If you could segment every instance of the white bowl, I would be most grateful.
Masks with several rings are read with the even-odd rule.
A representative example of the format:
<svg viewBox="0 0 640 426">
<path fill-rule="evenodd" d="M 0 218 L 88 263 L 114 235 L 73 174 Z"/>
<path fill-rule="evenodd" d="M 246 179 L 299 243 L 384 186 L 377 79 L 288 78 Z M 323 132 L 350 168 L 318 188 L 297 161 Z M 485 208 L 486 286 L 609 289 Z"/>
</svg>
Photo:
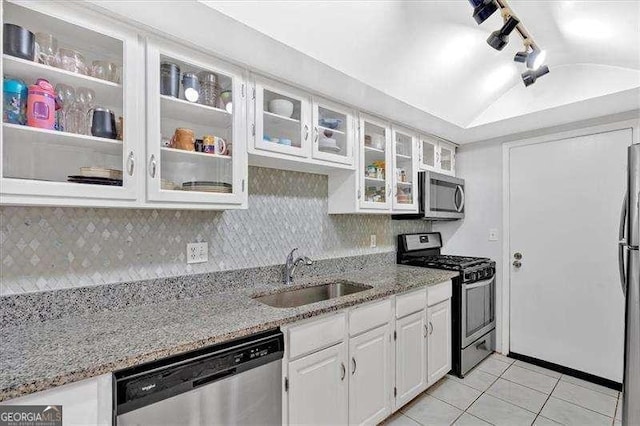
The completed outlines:
<svg viewBox="0 0 640 426">
<path fill-rule="evenodd" d="M 269 111 L 275 114 L 283 116 L 289 118 L 292 116 L 294 107 L 293 103 L 291 101 L 283 99 L 275 99 L 270 101 L 268 105 Z"/>
</svg>

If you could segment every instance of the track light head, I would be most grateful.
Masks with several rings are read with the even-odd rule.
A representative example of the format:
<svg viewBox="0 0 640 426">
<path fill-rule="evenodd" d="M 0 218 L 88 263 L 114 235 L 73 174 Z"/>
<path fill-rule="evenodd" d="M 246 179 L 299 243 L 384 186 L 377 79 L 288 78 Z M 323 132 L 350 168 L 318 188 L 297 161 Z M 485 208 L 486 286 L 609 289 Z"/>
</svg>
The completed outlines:
<svg viewBox="0 0 640 426">
<path fill-rule="evenodd" d="M 474 7 L 473 17 L 478 25 L 482 23 L 492 15 L 498 8 L 498 6 L 495 0 L 469 0 L 470 4 Z"/>
<path fill-rule="evenodd" d="M 514 57 L 514 61 L 526 64 L 527 68 L 535 70 L 539 68 L 544 62 L 546 58 L 546 51 L 534 48 L 530 51 L 517 52 Z"/>
<path fill-rule="evenodd" d="M 528 70 L 521 75 L 524 85 L 527 87 L 535 83 L 537 79 L 549 73 L 549 67 L 545 65 L 540 67 L 536 70 Z"/>
<path fill-rule="evenodd" d="M 490 46 L 499 51 L 503 49 L 507 45 L 508 41 L 509 34 L 516 28 L 520 21 L 514 16 L 510 16 L 507 20 L 503 25 L 501 29 L 495 31 L 488 37 L 487 42 Z"/>
</svg>

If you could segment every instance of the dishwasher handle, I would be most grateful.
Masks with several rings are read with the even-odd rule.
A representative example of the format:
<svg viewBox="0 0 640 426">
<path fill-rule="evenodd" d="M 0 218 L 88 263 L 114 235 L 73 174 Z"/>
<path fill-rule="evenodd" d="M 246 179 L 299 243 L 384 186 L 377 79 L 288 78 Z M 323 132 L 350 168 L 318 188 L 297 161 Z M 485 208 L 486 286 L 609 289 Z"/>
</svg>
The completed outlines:
<svg viewBox="0 0 640 426">
<path fill-rule="evenodd" d="M 238 369 L 233 368 L 233 369 L 217 373 L 204 377 L 196 379 L 192 383 L 192 388 L 196 388 L 225 378 L 231 376 L 235 375 Z"/>
</svg>

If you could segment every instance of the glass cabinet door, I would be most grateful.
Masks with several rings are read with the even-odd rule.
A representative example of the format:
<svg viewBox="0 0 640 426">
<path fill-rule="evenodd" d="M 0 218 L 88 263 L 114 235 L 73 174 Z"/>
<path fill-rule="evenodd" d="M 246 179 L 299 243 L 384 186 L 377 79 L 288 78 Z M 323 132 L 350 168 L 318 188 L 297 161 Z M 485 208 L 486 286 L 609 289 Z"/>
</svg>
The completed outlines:
<svg viewBox="0 0 640 426">
<path fill-rule="evenodd" d="M 453 174 L 454 168 L 455 146 L 444 143 L 440 143 L 439 156 L 439 166 L 441 171 L 449 174 Z"/>
<path fill-rule="evenodd" d="M 438 167 L 438 163 L 437 159 L 438 153 L 438 142 L 429 138 L 425 136 L 420 136 L 420 150 L 419 154 L 420 164 L 420 168 L 424 170 L 436 170 Z"/>
<path fill-rule="evenodd" d="M 91 199 L 135 200 L 139 122 L 143 116 L 135 106 L 145 77 L 137 68 L 143 65 L 137 35 L 121 31 L 107 18 L 94 25 L 89 16 L 77 11 L 63 11 L 55 3 L 39 2 L 17 4 L 3 1 L 3 22 L 35 32 L 39 49 L 31 56 L 10 47 L 2 54 L 3 94 L 3 120 L 0 141 L 2 161 L 0 166 L 2 201 L 6 203 L 23 196 L 21 203 L 38 204 L 42 198 L 58 197 L 67 199 L 66 205 L 81 205 Z M 93 201 L 92 206 L 106 203 Z"/>
<path fill-rule="evenodd" d="M 371 117 L 361 117 L 360 124 L 361 182 L 359 195 L 361 208 L 368 209 L 389 209 L 391 205 L 392 156 L 390 151 L 391 141 L 390 129 L 388 124 Z"/>
<path fill-rule="evenodd" d="M 394 126 L 392 129 L 393 147 L 393 163 L 394 167 L 393 186 L 393 209 L 405 211 L 417 211 L 417 184 L 416 137 L 411 131 Z"/>
<path fill-rule="evenodd" d="M 150 41 L 147 47 L 148 79 L 148 159 L 147 170 L 149 178 L 148 193 L 150 201 L 207 204 L 238 204 L 242 202 L 246 184 L 243 170 L 244 136 L 243 125 L 244 103 L 241 72 L 218 62 L 209 57 L 164 43 L 156 44 Z"/>
<path fill-rule="evenodd" d="M 261 78 L 256 78 L 255 89 L 254 114 L 255 122 L 252 126 L 252 134 L 254 138 L 255 148 L 263 150 L 298 156 L 310 156 L 310 144 L 312 136 L 312 130 L 310 124 L 310 101 L 307 95 L 293 88 Z"/>
<path fill-rule="evenodd" d="M 355 137 L 353 122 L 353 112 L 349 109 L 325 100 L 318 99 L 314 99 L 313 106 L 313 157 L 318 159 L 345 164 L 353 165 L 353 148 Z"/>
</svg>

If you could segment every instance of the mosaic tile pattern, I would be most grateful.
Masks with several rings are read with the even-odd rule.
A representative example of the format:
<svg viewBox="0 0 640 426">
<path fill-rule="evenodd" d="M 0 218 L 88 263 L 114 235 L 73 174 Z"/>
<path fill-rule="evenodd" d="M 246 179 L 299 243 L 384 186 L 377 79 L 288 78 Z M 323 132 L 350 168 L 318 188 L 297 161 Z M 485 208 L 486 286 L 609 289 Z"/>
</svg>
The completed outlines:
<svg viewBox="0 0 640 426">
<path fill-rule="evenodd" d="M 16 294 L 227 270 L 281 264 L 291 248 L 298 247 L 302 253 L 312 258 L 320 259 L 395 251 L 394 235 L 400 232 L 413 232 L 429 230 L 430 224 L 422 221 L 392 221 L 389 216 L 369 215 L 327 215 L 327 176 L 253 167 L 249 167 L 249 210 L 221 212 L 165 210 L 21 207 L 0 207 L 0 295 Z M 209 259 L 207 263 L 186 265 L 186 243 L 204 240 L 209 243 Z M 369 248 L 370 234 L 377 234 L 377 248 Z"/>
</svg>

